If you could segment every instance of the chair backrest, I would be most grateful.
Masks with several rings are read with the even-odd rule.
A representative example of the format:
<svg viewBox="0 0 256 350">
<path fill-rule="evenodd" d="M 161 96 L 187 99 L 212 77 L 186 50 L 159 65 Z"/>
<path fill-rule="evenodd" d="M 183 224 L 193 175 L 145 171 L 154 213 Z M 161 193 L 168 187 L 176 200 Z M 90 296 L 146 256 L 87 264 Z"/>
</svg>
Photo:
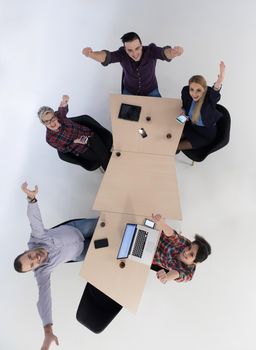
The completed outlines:
<svg viewBox="0 0 256 350">
<path fill-rule="evenodd" d="M 82 116 L 73 117 L 69 118 L 73 121 L 89 128 L 97 134 L 101 139 L 101 140 L 106 147 L 107 149 L 111 150 L 113 144 L 113 140 L 112 133 L 91 117 L 87 115 L 80 115 Z M 63 160 L 72 163 L 77 164 L 77 158 L 74 154 L 69 152 L 65 153 L 61 152 L 57 150 L 59 157 Z M 92 171 L 97 169 L 100 165 L 101 164 L 91 160 L 87 160 L 85 163 L 85 160 L 81 166 L 87 170 Z"/>
<path fill-rule="evenodd" d="M 203 148 L 198 149 L 186 150 L 182 151 L 187 157 L 194 161 L 199 162 L 203 161 L 208 155 L 222 148 L 228 144 L 230 138 L 230 134 L 231 120 L 230 115 L 227 109 L 223 106 L 217 103 L 216 108 L 220 113 L 221 111 L 222 116 L 217 122 L 217 134 L 215 140 L 207 146 Z"/>
<path fill-rule="evenodd" d="M 73 117 L 69 118 L 73 121 L 79 124 L 86 126 L 96 133 L 101 139 L 101 141 L 105 144 L 106 148 L 110 150 L 113 144 L 113 140 L 112 133 L 91 117 L 87 115 L 80 115 L 82 116 Z"/>
<path fill-rule="evenodd" d="M 99 333 L 103 331 L 110 323 L 120 311 L 122 308 L 122 306 L 99 290 L 88 282 L 86 286 L 79 304 L 76 315 L 77 320 L 86 327 L 90 330 L 95 333 Z"/>
</svg>

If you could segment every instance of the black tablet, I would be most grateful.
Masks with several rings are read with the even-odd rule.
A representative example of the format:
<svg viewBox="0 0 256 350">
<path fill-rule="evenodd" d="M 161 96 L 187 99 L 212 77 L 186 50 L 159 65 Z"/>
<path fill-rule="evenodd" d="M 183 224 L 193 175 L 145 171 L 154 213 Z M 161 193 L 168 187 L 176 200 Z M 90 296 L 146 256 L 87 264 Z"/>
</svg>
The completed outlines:
<svg viewBox="0 0 256 350">
<path fill-rule="evenodd" d="M 127 104 L 122 103 L 120 109 L 118 117 L 119 118 L 132 121 L 138 121 L 140 116 L 141 108 L 141 106 L 138 106 Z"/>
</svg>

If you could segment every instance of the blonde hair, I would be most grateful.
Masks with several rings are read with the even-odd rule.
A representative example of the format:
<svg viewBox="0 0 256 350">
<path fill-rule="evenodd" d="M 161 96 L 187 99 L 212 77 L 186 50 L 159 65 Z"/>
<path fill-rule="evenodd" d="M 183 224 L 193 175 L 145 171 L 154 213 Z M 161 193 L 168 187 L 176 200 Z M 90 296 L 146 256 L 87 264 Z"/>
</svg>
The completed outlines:
<svg viewBox="0 0 256 350">
<path fill-rule="evenodd" d="M 205 98 L 205 96 L 207 92 L 207 83 L 204 77 L 200 75 L 193 75 L 189 80 L 189 87 L 191 83 L 196 83 L 202 86 L 204 90 L 203 94 L 199 100 L 195 103 L 195 107 L 193 111 L 192 118 L 192 123 L 196 123 L 198 121 L 200 114 L 201 108 Z"/>
</svg>

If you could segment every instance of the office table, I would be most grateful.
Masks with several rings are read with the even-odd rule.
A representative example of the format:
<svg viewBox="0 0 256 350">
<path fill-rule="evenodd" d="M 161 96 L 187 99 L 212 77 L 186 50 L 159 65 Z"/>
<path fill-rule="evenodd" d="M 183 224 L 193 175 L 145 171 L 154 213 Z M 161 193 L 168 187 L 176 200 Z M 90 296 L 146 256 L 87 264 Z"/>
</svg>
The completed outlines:
<svg viewBox="0 0 256 350">
<path fill-rule="evenodd" d="M 150 218 L 152 213 L 161 213 L 165 218 L 181 220 L 182 216 L 179 201 L 179 196 L 175 165 L 175 153 L 184 126 L 175 120 L 180 111 L 182 102 L 178 99 L 169 99 L 150 97 L 119 95 L 111 95 L 110 99 L 113 136 L 113 152 L 108 166 L 97 194 L 93 208 L 101 211 L 100 219 L 93 236 L 93 240 L 107 237 L 109 241 L 109 247 L 99 249 L 95 249 L 92 240 L 80 274 L 96 287 L 133 313 L 137 310 L 150 268 L 149 266 L 127 259 L 125 269 L 119 266 L 120 261 L 116 259 L 126 223 L 143 223 L 145 217 Z M 121 103 L 137 105 L 142 107 L 139 121 L 135 122 L 124 120 L 118 118 Z M 143 139 L 138 132 L 138 128 L 144 128 L 148 136 Z M 101 220 L 106 224 L 103 228 L 100 224 Z M 149 122 L 146 117 L 150 117 Z"/>
<path fill-rule="evenodd" d="M 124 268 L 120 268 L 120 260 L 116 259 L 121 242 L 126 223 L 135 223 L 142 224 L 145 217 L 115 213 L 101 212 L 100 218 L 97 225 L 90 245 L 80 272 L 81 276 L 103 292 L 133 313 L 136 313 L 146 282 L 150 268 L 150 266 L 126 259 Z M 103 238 L 108 238 L 109 246 L 104 248 L 96 249 L 95 250 L 93 240 Z M 101 222 L 105 222 L 105 226 L 101 227 Z"/>
<path fill-rule="evenodd" d="M 182 216 L 180 207 L 178 186 L 176 177 L 175 162 L 174 157 L 130 152 L 122 152 L 118 157 L 114 151 L 105 174 L 103 178 L 92 209 L 112 212 L 139 215 L 146 217 L 151 217 L 152 213 L 161 213 L 164 217 L 177 220 L 181 220 Z"/>
<path fill-rule="evenodd" d="M 163 98 L 112 94 L 110 97 L 110 104 L 113 139 L 113 148 L 117 151 L 129 151 L 137 153 L 144 153 L 166 155 L 173 155 L 174 157 L 183 129 L 183 125 L 178 122 L 175 118 L 180 114 L 181 108 L 181 100 L 179 99 Z M 136 105 L 141 106 L 140 118 L 138 122 L 130 121 L 118 118 L 121 103 Z M 141 137 L 138 131 L 139 128 L 144 128 L 148 136 L 144 138 Z M 146 117 L 151 117 L 150 121 L 147 121 Z M 167 135 L 172 137 L 168 138 L 167 139 Z"/>
</svg>

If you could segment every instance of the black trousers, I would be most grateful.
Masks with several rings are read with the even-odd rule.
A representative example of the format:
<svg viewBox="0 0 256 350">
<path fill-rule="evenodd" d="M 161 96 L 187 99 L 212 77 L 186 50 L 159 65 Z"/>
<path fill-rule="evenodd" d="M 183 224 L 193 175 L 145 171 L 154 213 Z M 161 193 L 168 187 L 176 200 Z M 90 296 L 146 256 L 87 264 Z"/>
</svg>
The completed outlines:
<svg viewBox="0 0 256 350">
<path fill-rule="evenodd" d="M 105 170 L 106 170 L 111 154 L 110 150 L 105 146 L 98 135 L 94 134 L 94 137 L 89 138 L 88 149 L 83 153 L 77 156 L 72 153 L 63 153 L 58 151 L 58 155 L 62 160 L 70 163 L 79 165 L 86 169 L 90 171 L 96 169 L 101 166 Z"/>
<path fill-rule="evenodd" d="M 84 161 L 88 160 L 93 162 L 94 161 L 100 164 L 105 171 L 106 169 L 111 156 L 111 152 L 106 147 L 98 135 L 94 134 L 94 136 L 90 138 L 89 139 L 89 146 L 87 150 L 83 153 L 78 156 L 78 159 L 83 162 L 84 159 Z"/>
</svg>

